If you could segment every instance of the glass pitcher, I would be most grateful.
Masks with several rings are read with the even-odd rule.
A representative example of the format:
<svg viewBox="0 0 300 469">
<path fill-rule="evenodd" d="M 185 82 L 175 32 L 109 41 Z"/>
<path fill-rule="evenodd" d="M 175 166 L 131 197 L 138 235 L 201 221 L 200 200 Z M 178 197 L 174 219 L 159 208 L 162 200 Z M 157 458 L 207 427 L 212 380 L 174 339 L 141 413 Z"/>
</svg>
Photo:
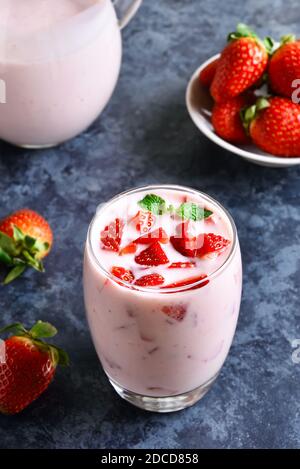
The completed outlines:
<svg viewBox="0 0 300 469">
<path fill-rule="evenodd" d="M 72 138 L 81 133 L 98 117 L 108 102 L 116 85 L 120 69 L 122 50 L 121 30 L 135 14 L 142 0 L 121 1 L 97 0 L 0 0 L 0 138 L 16 145 L 28 148 L 40 148 L 53 146 Z M 114 6 L 118 7 L 123 12 L 121 20 L 118 20 Z"/>
</svg>

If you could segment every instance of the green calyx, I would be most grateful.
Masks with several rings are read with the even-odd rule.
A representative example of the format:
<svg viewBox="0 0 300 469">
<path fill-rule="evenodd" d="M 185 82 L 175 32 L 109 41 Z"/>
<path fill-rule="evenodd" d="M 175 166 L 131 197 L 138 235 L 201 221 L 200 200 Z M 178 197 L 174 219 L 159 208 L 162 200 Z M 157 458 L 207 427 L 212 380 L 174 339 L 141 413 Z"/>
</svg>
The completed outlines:
<svg viewBox="0 0 300 469">
<path fill-rule="evenodd" d="M 293 42 L 297 41 L 296 40 L 296 36 L 292 34 L 290 34 L 282 36 L 280 42 L 280 46 Z"/>
<path fill-rule="evenodd" d="M 244 127 L 247 133 L 249 134 L 249 128 L 252 121 L 257 117 L 260 112 L 270 106 L 270 104 L 267 98 L 265 97 L 259 97 L 256 102 L 256 103 L 248 107 L 243 108 L 240 112 L 240 116 Z"/>
<path fill-rule="evenodd" d="M 251 37 L 256 39 L 260 39 L 259 38 L 257 35 L 250 27 L 243 23 L 239 23 L 236 28 L 236 31 L 232 32 L 228 35 L 228 40 L 229 42 L 243 37 Z"/>
<path fill-rule="evenodd" d="M 40 272 L 44 272 L 44 268 L 40 258 L 44 254 L 49 250 L 49 244 L 40 242 L 39 240 L 25 234 L 15 225 L 13 225 L 13 236 L 12 238 L 0 231 L 0 262 L 11 268 L 3 283 L 6 285 L 14 280 L 18 277 L 25 271 L 27 267 L 31 267 Z"/>
<path fill-rule="evenodd" d="M 45 322 L 39 320 L 29 331 L 20 323 L 15 323 L 0 329 L 0 335 L 4 333 L 11 333 L 12 336 L 22 337 L 28 339 L 42 351 L 49 354 L 51 357 L 52 362 L 55 367 L 58 365 L 65 366 L 69 365 L 69 356 L 65 351 L 58 347 L 52 344 L 48 343 L 41 339 L 46 339 L 54 337 L 57 333 L 57 329 L 49 323 Z"/>
<path fill-rule="evenodd" d="M 267 51 L 268 55 L 272 55 L 275 50 L 276 50 L 277 46 L 275 41 L 269 36 L 268 36 L 264 38 L 262 42 L 265 47 L 266 51 Z"/>
<path fill-rule="evenodd" d="M 272 51 L 271 54 L 275 54 L 278 51 L 284 46 L 288 44 L 292 43 L 296 41 L 296 36 L 292 34 L 288 34 L 288 35 L 281 36 L 279 44 L 278 41 L 274 46 Z"/>
<path fill-rule="evenodd" d="M 229 42 L 242 38 L 249 37 L 255 39 L 257 43 L 263 46 L 266 50 L 268 54 L 272 54 L 274 50 L 275 46 L 275 42 L 271 37 L 267 37 L 262 40 L 259 37 L 248 25 L 241 23 L 240 22 L 237 26 L 236 31 L 229 34 L 228 37 L 228 42 Z"/>
</svg>

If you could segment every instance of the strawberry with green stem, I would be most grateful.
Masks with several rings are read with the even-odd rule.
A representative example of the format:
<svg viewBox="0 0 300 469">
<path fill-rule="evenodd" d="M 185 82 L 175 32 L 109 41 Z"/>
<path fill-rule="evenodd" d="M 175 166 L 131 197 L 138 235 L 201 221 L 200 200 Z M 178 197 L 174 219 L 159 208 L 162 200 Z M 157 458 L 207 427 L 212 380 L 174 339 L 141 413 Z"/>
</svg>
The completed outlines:
<svg viewBox="0 0 300 469">
<path fill-rule="evenodd" d="M 254 143 L 262 150 L 277 156 L 288 157 L 300 157 L 300 108 L 298 104 L 293 103 L 290 99 L 282 97 L 271 97 L 269 98 L 259 98 L 255 105 L 249 107 L 242 112 L 242 117 L 245 127 L 249 133 Z"/>
<path fill-rule="evenodd" d="M 140 237 L 134 241 L 134 243 L 141 244 L 150 244 L 157 241 L 163 244 L 164 244 L 168 243 L 169 239 L 168 235 L 167 234 L 164 229 L 160 227 L 161 228 L 159 228 Z"/>
<path fill-rule="evenodd" d="M 40 272 L 44 272 L 44 268 L 42 259 L 48 255 L 51 249 L 53 242 L 53 234 L 51 228 L 46 220 L 40 215 L 34 211 L 29 209 L 21 209 L 4 218 L 0 222 L 0 262 L 4 264 L 11 269 L 4 281 L 4 284 L 8 284 L 17 278 L 25 271 L 27 267 L 31 267 Z"/>
<path fill-rule="evenodd" d="M 227 100 L 239 95 L 252 86 L 262 77 L 267 67 L 268 61 L 268 54 L 272 52 L 274 46 L 271 38 L 267 38 L 263 41 L 247 26 L 243 24 L 238 24 L 236 32 L 229 34 L 228 39 L 229 43 L 224 49 L 219 60 L 213 81 L 210 88 L 211 94 L 215 101 L 219 102 Z"/>
<path fill-rule="evenodd" d="M 0 412 L 6 414 L 15 414 L 20 412 L 35 400 L 47 389 L 54 377 L 58 365 L 66 366 L 69 362 L 68 355 L 60 348 L 54 345 L 48 343 L 44 340 L 55 336 L 57 332 L 56 328 L 49 323 L 38 321 L 28 332 L 21 323 L 13 324 L 0 330 L 0 334 L 7 333 L 13 334 L 4 341 L 4 359 L 0 363 Z"/>
</svg>

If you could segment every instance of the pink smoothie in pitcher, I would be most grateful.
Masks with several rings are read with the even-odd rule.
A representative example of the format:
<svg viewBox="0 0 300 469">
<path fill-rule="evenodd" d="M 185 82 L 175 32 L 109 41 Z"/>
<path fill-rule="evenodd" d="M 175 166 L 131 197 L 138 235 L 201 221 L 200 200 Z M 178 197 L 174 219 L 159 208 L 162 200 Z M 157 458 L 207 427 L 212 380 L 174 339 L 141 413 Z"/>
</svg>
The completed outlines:
<svg viewBox="0 0 300 469">
<path fill-rule="evenodd" d="M 0 80 L 6 84 L 6 103 L 0 106 L 0 138 L 21 146 L 36 147 L 54 145 L 73 137 L 88 127 L 101 112 L 107 103 L 117 82 L 121 61 L 121 37 L 117 18 L 111 0 L 0 0 Z"/>
<path fill-rule="evenodd" d="M 131 191 L 116 198 L 99 209 L 90 227 L 85 255 L 84 270 L 84 288 L 87 315 L 95 346 L 104 369 L 116 389 L 146 397 L 160 398 L 181 395 L 206 386 L 214 380 L 223 364 L 229 350 L 235 330 L 240 306 L 242 279 L 242 270 L 239 246 L 234 225 L 230 217 L 218 203 L 204 194 L 188 189 L 175 186 L 157 186 Z"/>
</svg>

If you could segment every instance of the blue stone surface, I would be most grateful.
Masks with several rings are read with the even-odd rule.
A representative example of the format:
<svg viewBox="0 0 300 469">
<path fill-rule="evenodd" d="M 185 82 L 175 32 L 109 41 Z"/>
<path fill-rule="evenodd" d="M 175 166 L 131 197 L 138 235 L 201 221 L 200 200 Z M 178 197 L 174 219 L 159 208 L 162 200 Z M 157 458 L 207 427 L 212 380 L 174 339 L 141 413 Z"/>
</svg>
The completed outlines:
<svg viewBox="0 0 300 469">
<path fill-rule="evenodd" d="M 30 271 L 17 282 L 0 290 L 0 325 L 19 320 L 29 325 L 38 318 L 52 321 L 60 331 L 57 342 L 69 351 L 72 361 L 71 368 L 58 371 L 55 381 L 43 396 L 17 417 L 0 416 L 0 448 L 223 448 L 300 447 L 300 365 L 293 364 L 291 340 L 300 338 L 300 304 L 299 295 L 300 273 L 300 210 L 299 206 L 300 168 L 270 169 L 253 165 L 219 148 L 202 136 L 190 120 L 185 107 L 185 90 L 188 79 L 201 62 L 220 50 L 227 34 L 241 20 L 256 27 L 259 33 L 278 37 L 289 32 L 299 33 L 300 9 L 296 0 L 253 0 L 246 2 L 207 0 L 166 0 L 162 2 L 146 0 L 136 18 L 124 32 L 124 52 L 122 72 L 113 98 L 103 114 L 91 128 L 79 137 L 56 148 L 43 151 L 29 151 L 17 149 L 5 143 L 0 143 L 0 217 L 13 209 L 28 206 L 41 212 L 50 222 L 55 233 L 55 246 L 46 263 L 47 272 L 43 276 Z M 238 227 L 244 263 L 244 289 L 239 322 L 231 352 L 216 383 L 203 400 L 193 407 L 175 414 L 163 415 L 147 413 L 129 405 L 115 394 L 101 369 L 88 332 L 82 297 L 82 256 L 87 228 L 97 205 L 123 190 L 148 183 L 181 183 L 209 193 L 229 209 Z"/>
</svg>

